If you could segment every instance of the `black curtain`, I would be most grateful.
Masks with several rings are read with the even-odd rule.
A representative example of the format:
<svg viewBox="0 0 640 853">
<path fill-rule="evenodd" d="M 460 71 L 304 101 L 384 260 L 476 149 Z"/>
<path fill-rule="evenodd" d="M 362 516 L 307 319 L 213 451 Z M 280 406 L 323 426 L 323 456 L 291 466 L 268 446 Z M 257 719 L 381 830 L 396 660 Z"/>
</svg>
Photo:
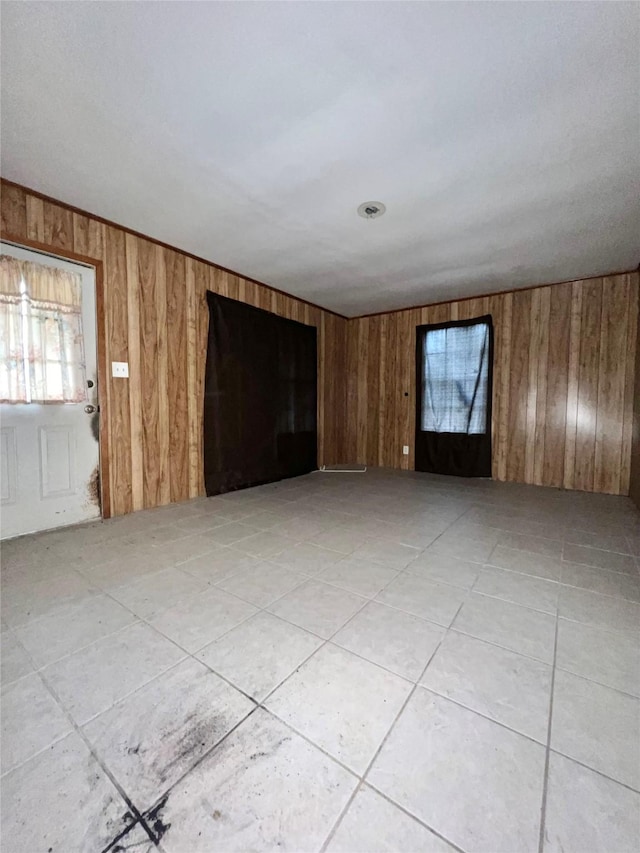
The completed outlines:
<svg viewBox="0 0 640 853">
<path fill-rule="evenodd" d="M 491 416 L 493 353 L 493 328 L 491 315 L 469 320 L 417 327 L 416 370 L 416 431 L 415 468 L 419 471 L 468 477 L 491 477 Z"/>
<path fill-rule="evenodd" d="M 208 292 L 209 324 L 204 403 L 204 460 L 206 493 L 210 495 L 308 473 L 317 468 L 317 351 L 316 328 L 283 318 L 249 305 Z"/>
</svg>

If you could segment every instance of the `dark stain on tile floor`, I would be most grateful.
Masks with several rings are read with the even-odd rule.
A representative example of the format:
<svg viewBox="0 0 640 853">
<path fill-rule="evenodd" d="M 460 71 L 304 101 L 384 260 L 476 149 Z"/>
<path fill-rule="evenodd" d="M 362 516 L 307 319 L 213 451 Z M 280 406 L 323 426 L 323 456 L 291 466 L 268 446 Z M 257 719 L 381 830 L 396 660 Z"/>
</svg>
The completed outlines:
<svg viewBox="0 0 640 853">
<path fill-rule="evenodd" d="M 140 822 L 134 820 L 128 811 L 122 818 L 124 826 L 118 831 L 116 830 L 112 840 L 102 849 L 101 853 L 122 853 L 122 851 L 133 850 L 139 843 L 139 837 L 133 836 L 133 841 L 131 834 L 133 830 L 141 826 Z M 113 832 L 114 830 L 111 826 L 109 831 Z M 128 838 L 132 842 L 128 843 Z"/>
<path fill-rule="evenodd" d="M 155 843 L 159 842 L 170 828 L 171 824 L 166 822 L 163 817 L 162 813 L 166 806 L 169 796 L 167 793 L 159 803 L 147 812 L 143 814 L 143 822 Z"/>
<path fill-rule="evenodd" d="M 166 744 L 170 749 L 159 748 L 150 769 L 151 774 L 157 778 L 161 787 L 166 783 L 173 784 L 176 778 L 175 769 L 180 775 L 199 762 L 203 755 L 217 743 L 226 734 L 231 726 L 224 715 L 211 716 L 198 719 L 198 712 L 194 711 L 181 722 L 179 728 L 163 732 L 160 744 Z M 128 749 L 129 754 L 143 754 L 145 750 L 143 745 L 139 744 Z"/>
</svg>

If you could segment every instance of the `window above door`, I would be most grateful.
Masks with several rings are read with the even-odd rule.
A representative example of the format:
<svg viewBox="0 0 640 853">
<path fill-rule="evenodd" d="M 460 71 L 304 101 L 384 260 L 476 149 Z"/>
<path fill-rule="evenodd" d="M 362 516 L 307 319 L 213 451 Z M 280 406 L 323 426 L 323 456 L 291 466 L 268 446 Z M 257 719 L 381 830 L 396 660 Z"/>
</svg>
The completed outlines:
<svg viewBox="0 0 640 853">
<path fill-rule="evenodd" d="M 489 337 L 490 331 L 488 321 L 462 325 L 452 324 L 444 328 L 425 329 L 422 351 L 422 396 L 421 429 L 426 432 L 445 433 L 484 434 L 487 429 L 487 418 L 489 371 Z"/>
<path fill-rule="evenodd" d="M 0 257 L 0 403 L 77 403 L 87 400 L 82 320 L 82 279 L 77 273 L 5 255 Z"/>
</svg>

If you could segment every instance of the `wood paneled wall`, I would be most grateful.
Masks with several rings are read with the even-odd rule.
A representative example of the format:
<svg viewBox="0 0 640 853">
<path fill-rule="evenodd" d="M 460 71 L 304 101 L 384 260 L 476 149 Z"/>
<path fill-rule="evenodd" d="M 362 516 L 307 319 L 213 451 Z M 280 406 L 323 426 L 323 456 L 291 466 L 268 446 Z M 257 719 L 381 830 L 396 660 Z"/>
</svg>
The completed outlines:
<svg viewBox="0 0 640 853">
<path fill-rule="evenodd" d="M 339 316 L 233 274 L 7 182 L 1 182 L 1 216 L 3 238 L 36 242 L 51 249 L 77 253 L 100 262 L 104 285 L 104 317 L 97 330 L 104 343 L 106 365 L 116 360 L 129 362 L 129 380 L 108 378 L 100 393 L 107 404 L 101 425 L 108 454 L 108 483 L 103 484 L 104 515 L 117 515 L 204 494 L 202 444 L 203 390 L 208 320 L 207 289 L 318 328 L 318 464 L 330 464 L 344 460 L 345 440 L 345 376 L 347 321 Z"/>
<path fill-rule="evenodd" d="M 629 493 L 632 446 L 638 291 L 638 273 L 566 283 L 348 320 L 7 182 L 1 182 L 1 225 L 4 238 L 36 242 L 51 249 L 94 258 L 101 268 L 104 284 L 104 317 L 98 319 L 105 367 L 112 361 L 129 361 L 130 380 L 107 378 L 101 393 L 107 404 L 101 426 L 108 455 L 108 482 L 103 484 L 104 514 L 115 515 L 203 495 L 202 417 L 207 328 L 206 290 L 211 290 L 318 328 L 318 464 L 349 461 L 412 470 L 414 466 L 415 398 L 415 329 L 419 325 L 492 314 L 495 334 L 493 402 L 493 475 L 496 479 L 618 494 Z M 635 486 L 640 501 L 640 387 L 637 393 Z M 409 456 L 402 455 L 402 445 L 409 445 Z"/>
<path fill-rule="evenodd" d="M 629 494 L 640 510 L 640 295 L 636 306 L 637 328 L 635 363 L 635 383 L 632 430 L 632 441 Z"/>
<path fill-rule="evenodd" d="M 517 291 L 350 320 L 348 343 L 347 420 L 349 427 L 346 449 L 348 459 L 364 464 L 414 469 L 415 403 L 415 346 L 417 325 L 492 315 L 495 341 L 492 423 L 493 478 L 503 480 L 617 494 L 628 494 L 631 458 L 638 288 L 638 273 L 633 273 Z M 402 445 L 409 445 L 409 456 L 402 455 Z"/>
</svg>

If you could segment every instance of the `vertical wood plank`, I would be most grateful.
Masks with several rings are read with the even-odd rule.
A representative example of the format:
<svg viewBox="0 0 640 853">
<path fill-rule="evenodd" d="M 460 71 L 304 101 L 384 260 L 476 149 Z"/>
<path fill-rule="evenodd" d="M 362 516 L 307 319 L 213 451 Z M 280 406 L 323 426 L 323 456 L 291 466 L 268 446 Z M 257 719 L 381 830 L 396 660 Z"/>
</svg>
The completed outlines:
<svg viewBox="0 0 640 853">
<path fill-rule="evenodd" d="M 323 313 L 318 330 L 317 347 L 318 369 L 318 374 L 319 378 L 317 395 L 318 467 L 329 464 L 325 452 L 325 432 L 324 428 L 325 418 L 325 397 L 326 381 L 324 371 L 324 367 L 326 364 L 326 351 L 325 353 L 326 339 L 325 330 L 326 318 Z"/>
<path fill-rule="evenodd" d="M 97 388 L 100 411 L 99 426 L 99 472 L 101 513 L 104 519 L 111 518 L 114 513 L 112 500 L 111 487 L 110 404 L 109 361 L 107 343 L 107 328 L 104 265 L 101 259 L 96 262 L 95 273 L 96 307 L 96 344 L 97 366 Z"/>
<path fill-rule="evenodd" d="M 517 291 L 512 294 L 511 350 L 510 357 L 508 437 L 508 447 L 506 465 L 506 480 L 521 482 L 525 481 L 525 463 L 527 432 L 527 416 L 529 361 L 531 301 L 531 291 Z"/>
<path fill-rule="evenodd" d="M 206 294 L 211 287 L 214 268 L 199 262 L 196 266 L 196 320 L 197 334 L 196 357 L 196 402 L 198 465 L 198 495 L 205 495 L 204 472 L 204 444 L 203 427 L 204 393 L 209 321 L 209 314 Z"/>
<path fill-rule="evenodd" d="M 165 248 L 167 315 L 168 366 L 170 476 L 171 501 L 180 501 L 189 498 L 188 412 L 187 391 L 186 267 L 186 257 L 171 250 Z"/>
<path fill-rule="evenodd" d="M 139 240 L 137 246 L 137 254 L 139 297 L 140 335 L 141 356 L 140 361 L 140 395 L 142 411 L 142 455 L 143 477 L 143 499 L 145 507 L 153 507 L 162 504 L 160 481 L 159 396 L 160 383 L 158 354 L 157 265 L 157 256 L 156 247 L 148 241 Z"/>
<path fill-rule="evenodd" d="M 380 317 L 371 317 L 368 322 L 370 333 L 368 344 L 368 358 L 364 380 L 364 392 L 367 402 L 367 434 L 365 443 L 367 464 L 374 465 L 379 464 L 380 454 L 380 443 L 382 430 L 381 413 L 381 398 L 382 394 L 381 379 L 382 374 L 381 367 L 383 359 L 383 325 Z"/>
<path fill-rule="evenodd" d="M 499 398 L 498 403 L 499 414 L 498 427 L 496 472 L 497 480 L 507 481 L 507 463 L 509 447 L 509 434 L 510 400 L 509 396 L 511 361 L 511 337 L 513 302 L 513 294 L 507 293 L 495 300 L 501 304 L 500 321 L 495 331 L 496 353 L 496 360 L 499 367 L 499 376 L 494 381 L 498 389 Z"/>
<path fill-rule="evenodd" d="M 595 453 L 599 368 L 599 355 L 601 338 L 602 280 L 596 279 L 582 283 L 583 294 L 580 345 L 575 467 L 575 489 L 593 491 L 595 476 Z"/>
<path fill-rule="evenodd" d="M 217 269 L 213 269 L 211 273 L 210 282 L 210 290 L 223 296 L 228 296 L 228 275 L 227 273 Z"/>
<path fill-rule="evenodd" d="M 397 314 L 392 314 L 386 320 L 386 344 L 383 363 L 384 377 L 380 384 L 384 389 L 384 395 L 382 401 L 382 406 L 384 415 L 385 435 L 381 447 L 381 465 L 385 467 L 400 467 L 400 459 L 397 453 L 397 428 L 398 414 L 397 399 L 395 387 L 397 376 L 396 368 L 397 352 Z"/>
<path fill-rule="evenodd" d="M 105 226 L 105 287 L 108 351 L 111 360 L 129 362 L 127 280 L 125 232 L 110 226 Z M 110 444 L 112 456 L 110 461 L 112 506 L 114 515 L 129 513 L 133 509 L 132 496 L 131 424 L 129 400 L 129 379 L 110 378 L 109 419 Z"/>
<path fill-rule="evenodd" d="M 347 381 L 348 331 L 348 322 L 340 318 L 336 318 L 337 322 L 339 326 L 341 343 L 340 348 L 340 395 L 336 411 L 334 416 L 339 428 L 338 438 L 339 444 L 336 450 L 338 462 L 344 463 L 348 461 L 346 453 L 348 423 L 347 416 Z"/>
<path fill-rule="evenodd" d="M 1 229 L 4 234 L 12 235 L 18 237 L 27 235 L 27 210 L 26 191 L 19 187 L 3 185 L 0 194 L 0 203 Z"/>
<path fill-rule="evenodd" d="M 582 301 L 583 293 L 582 282 L 574 282 L 571 287 L 571 310 L 569 340 L 569 358 L 567 388 L 565 453 L 563 486 L 573 490 L 576 481 L 575 472 L 578 423 L 578 407 L 580 376 L 580 348 L 582 324 Z"/>
<path fill-rule="evenodd" d="M 28 194 L 26 200 L 27 231 L 26 235 L 28 239 L 43 243 L 45 240 L 44 203 L 42 199 Z"/>
<path fill-rule="evenodd" d="M 62 206 L 56 205 L 49 202 L 43 202 L 43 209 L 44 233 L 44 242 L 54 247 L 69 250 L 73 250 L 73 212 Z"/>
<path fill-rule="evenodd" d="M 374 464 L 369 461 L 369 453 L 366 440 L 375 433 L 377 443 L 377 432 L 369 418 L 369 405 L 367 381 L 369 374 L 369 346 L 375 344 L 369 329 L 370 319 L 366 318 L 360 321 L 353 321 L 356 325 L 354 333 L 356 343 L 356 349 L 358 364 L 358 375 L 356 399 L 356 452 L 355 461 L 361 464 Z"/>
<path fill-rule="evenodd" d="M 547 394 L 551 299 L 551 288 L 540 288 L 540 297 L 537 350 L 538 354 L 537 385 L 537 398 L 535 418 L 534 460 L 533 475 L 533 484 L 544 485 L 544 475 L 545 433 Z"/>
<path fill-rule="evenodd" d="M 198 351 L 197 344 L 198 333 L 197 326 L 197 305 L 195 268 L 196 262 L 190 258 L 186 258 L 186 317 L 187 369 L 187 403 L 188 425 L 188 495 L 192 498 L 198 496 L 199 492 L 201 461 L 199 450 L 199 431 L 198 421 L 199 410 L 197 368 Z"/>
<path fill-rule="evenodd" d="M 377 456 L 374 464 L 380 466 L 384 466 L 385 453 L 387 406 L 386 364 L 387 352 L 388 348 L 387 343 L 389 315 L 383 315 L 378 318 L 380 326 L 379 345 L 378 386 L 379 390 L 378 397 L 378 437 Z"/>
<path fill-rule="evenodd" d="M 414 425 L 415 421 L 411 407 L 413 396 L 412 381 L 414 376 L 415 356 L 415 331 L 412 327 L 411 322 L 412 316 L 410 311 L 405 311 L 398 315 L 398 344 L 402 357 L 398 374 L 399 380 L 396 392 L 401 414 L 399 434 L 397 438 L 398 444 L 398 450 L 401 460 L 401 467 L 405 470 L 409 470 L 410 455 L 404 455 L 402 449 L 405 445 L 409 447 L 409 454 L 414 440 Z"/>
<path fill-rule="evenodd" d="M 101 223 L 87 217 L 74 213 L 72 222 L 73 234 L 73 251 L 91 258 L 102 259 L 104 255 L 104 225 Z"/>
<path fill-rule="evenodd" d="M 625 376 L 628 346 L 630 314 L 629 309 L 629 282 L 626 276 L 603 278 L 596 417 L 594 476 L 594 491 L 619 494 L 621 490 L 623 430 L 624 426 Z"/>
<path fill-rule="evenodd" d="M 501 347 L 502 300 L 492 297 L 487 299 L 486 313 L 491 315 L 494 333 L 493 372 L 492 376 L 493 382 L 491 404 L 492 402 L 491 423 L 492 458 L 491 469 L 493 478 L 498 479 L 498 462 L 499 432 L 501 408 L 501 398 L 500 394 L 501 382 L 501 375 L 499 355 Z"/>
<path fill-rule="evenodd" d="M 632 465 L 632 451 L 634 439 L 634 406 L 635 402 L 640 408 L 640 376 L 636 375 L 637 367 L 639 342 L 637 338 L 639 298 L 639 289 L 640 275 L 636 272 L 628 276 L 628 337 L 626 353 L 623 428 L 623 435 L 621 455 L 621 466 L 620 493 L 624 495 L 631 494 L 631 487 L 630 480 Z M 634 387 L 638 387 L 638 401 L 634 400 Z M 638 436 L 638 445 L 640 445 L 640 436 Z M 637 495 L 637 489 L 634 489 L 634 495 Z M 637 426 L 640 431 L 640 420 Z"/>
<path fill-rule="evenodd" d="M 416 410 L 416 402 L 417 388 L 416 365 L 417 328 L 420 324 L 420 312 L 413 308 L 408 314 L 408 319 L 410 339 L 410 351 L 408 384 L 407 389 L 409 395 L 407 399 L 408 415 L 408 439 L 409 447 L 408 470 L 415 470 Z"/>
<path fill-rule="evenodd" d="M 242 296 L 240 290 L 240 279 L 236 276 L 226 272 L 224 280 L 226 284 L 226 288 L 227 292 L 222 294 L 232 299 L 242 300 Z"/>
<path fill-rule="evenodd" d="M 131 456 L 131 492 L 132 510 L 136 511 L 144 508 L 144 468 L 143 445 L 142 401 L 141 351 L 140 338 L 140 290 L 138 274 L 138 238 L 126 233 L 125 238 L 126 266 L 126 281 L 128 328 L 129 396 Z"/>
<path fill-rule="evenodd" d="M 567 428 L 569 365 L 569 352 L 571 336 L 572 296 L 572 287 L 570 283 L 549 288 L 549 325 L 544 422 L 544 439 L 541 482 L 546 485 L 559 487 L 563 485 L 564 477 Z"/>
<path fill-rule="evenodd" d="M 358 354 L 357 350 L 358 340 L 358 334 L 357 321 L 351 321 L 347 326 L 346 339 L 347 361 L 345 414 L 346 427 L 345 432 L 345 449 L 344 462 L 358 462 L 358 409 L 359 405 L 358 388 L 360 373 L 358 369 Z"/>
<path fill-rule="evenodd" d="M 322 380 L 324 404 L 324 412 L 322 436 L 323 440 L 323 454 L 324 464 L 331 464 L 335 462 L 334 454 L 335 442 L 335 427 L 333 418 L 335 403 L 335 397 L 337 377 L 335 375 L 336 359 L 334 325 L 334 318 L 328 315 L 323 320 L 322 328 L 324 341 L 323 348 L 323 357 L 321 361 Z"/>
<path fill-rule="evenodd" d="M 156 289 L 155 293 L 157 366 L 158 406 L 158 426 L 157 430 L 158 452 L 158 505 L 166 505 L 172 501 L 171 488 L 170 440 L 171 428 L 169 393 L 169 356 L 167 306 L 167 279 L 166 256 L 164 248 L 160 246 L 155 246 Z"/>
<path fill-rule="evenodd" d="M 526 400 L 525 456 L 525 466 L 524 481 L 528 483 L 534 483 L 535 444 L 536 436 L 536 419 L 538 395 L 538 378 L 540 335 L 539 331 L 541 294 L 540 289 L 532 290 L 530 296 L 529 357 L 527 391 Z"/>
</svg>

